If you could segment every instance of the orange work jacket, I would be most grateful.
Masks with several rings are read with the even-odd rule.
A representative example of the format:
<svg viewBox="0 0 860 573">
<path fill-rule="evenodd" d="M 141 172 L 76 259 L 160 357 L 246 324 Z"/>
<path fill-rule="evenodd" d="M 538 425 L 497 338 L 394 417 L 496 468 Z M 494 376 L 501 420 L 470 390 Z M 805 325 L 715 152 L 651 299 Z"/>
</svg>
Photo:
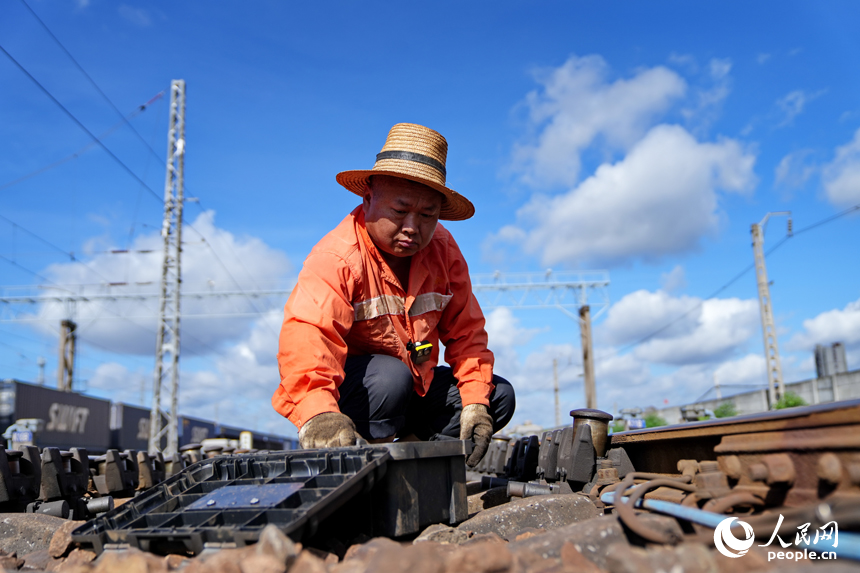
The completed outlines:
<svg viewBox="0 0 860 573">
<path fill-rule="evenodd" d="M 415 392 L 422 397 L 428 392 L 439 357 L 439 340 L 445 344 L 445 361 L 452 366 L 463 404 L 479 403 L 489 406 L 492 383 L 494 357 L 488 348 L 484 317 L 472 290 L 466 262 L 451 234 L 439 223 L 429 245 L 412 256 L 407 293 L 373 243 L 366 230 L 363 209 L 359 206 L 313 248 L 286 303 L 279 343 L 278 359 L 281 381 L 272 398 L 274 408 L 299 428 L 312 417 L 323 412 L 338 412 L 339 386 L 343 383 L 345 362 L 348 355 L 383 354 L 399 358 L 412 372 Z M 405 346 L 411 341 L 428 341 L 434 344 L 430 360 L 414 365 Z"/>
</svg>

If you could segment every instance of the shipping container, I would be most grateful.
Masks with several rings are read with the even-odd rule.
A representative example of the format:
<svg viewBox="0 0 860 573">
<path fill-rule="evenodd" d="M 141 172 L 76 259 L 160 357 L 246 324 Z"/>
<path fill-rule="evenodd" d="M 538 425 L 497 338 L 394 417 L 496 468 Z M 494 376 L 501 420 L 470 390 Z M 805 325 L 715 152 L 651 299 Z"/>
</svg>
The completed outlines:
<svg viewBox="0 0 860 573">
<path fill-rule="evenodd" d="M 151 414 L 151 410 L 120 403 L 112 403 L 111 408 L 111 418 L 110 422 L 111 434 L 111 447 L 123 451 L 127 449 L 148 452 Z M 167 439 L 165 435 L 161 441 L 159 449 L 163 450 L 166 446 Z M 162 416 L 162 425 L 167 423 L 166 416 Z"/>
<path fill-rule="evenodd" d="M 73 392 L 66 392 L 13 380 L 5 380 L 0 391 L 0 411 L 4 425 L 3 430 L 19 419 L 40 419 L 44 421 L 44 426 L 36 438 L 36 445 L 40 447 L 57 447 L 63 449 L 74 447 L 82 447 L 93 453 L 104 453 L 110 446 L 110 432 L 109 427 L 110 401 L 89 397 Z"/>
<path fill-rule="evenodd" d="M 217 434 L 210 437 L 226 438 L 232 440 L 239 440 L 241 433 L 246 430 L 242 428 L 234 427 L 221 424 L 217 424 Z"/>
<path fill-rule="evenodd" d="M 254 432 L 254 447 L 260 450 L 292 450 L 299 449 L 298 439 L 275 434 L 264 434 Z"/>
<path fill-rule="evenodd" d="M 273 435 L 254 432 L 253 435 L 253 445 L 255 449 L 273 451 L 291 449 L 285 442 L 286 438 Z"/>
<path fill-rule="evenodd" d="M 203 440 L 216 437 L 216 425 L 211 422 L 185 416 L 180 416 L 179 423 L 179 445 L 182 446 L 192 443 L 201 443 Z"/>
</svg>

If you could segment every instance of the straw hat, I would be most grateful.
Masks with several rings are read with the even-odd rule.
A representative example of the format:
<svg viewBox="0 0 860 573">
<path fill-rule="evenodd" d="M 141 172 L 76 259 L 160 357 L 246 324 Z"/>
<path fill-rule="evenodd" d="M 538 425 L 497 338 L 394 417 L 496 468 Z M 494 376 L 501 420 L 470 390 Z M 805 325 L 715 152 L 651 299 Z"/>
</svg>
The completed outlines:
<svg viewBox="0 0 860 573">
<path fill-rule="evenodd" d="M 447 142 L 444 137 L 434 130 L 415 124 L 401 123 L 392 126 L 381 152 L 377 155 L 375 166 L 370 170 L 353 170 L 339 173 L 336 178 L 338 183 L 359 196 L 364 197 L 369 179 L 373 175 L 386 175 L 403 178 L 426 185 L 443 194 L 444 198 L 440 214 L 441 220 L 466 220 L 474 214 L 475 209 L 470 201 L 455 191 L 445 186 L 446 172 Z"/>
</svg>

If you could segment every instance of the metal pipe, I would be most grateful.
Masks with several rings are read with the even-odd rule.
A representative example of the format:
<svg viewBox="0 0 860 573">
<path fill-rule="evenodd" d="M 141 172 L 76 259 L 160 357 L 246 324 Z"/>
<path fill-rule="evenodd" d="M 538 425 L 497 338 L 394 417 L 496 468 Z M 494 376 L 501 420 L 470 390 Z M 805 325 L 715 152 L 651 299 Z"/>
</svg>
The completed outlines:
<svg viewBox="0 0 860 573">
<path fill-rule="evenodd" d="M 562 486 L 551 484 L 538 484 L 523 482 L 509 481 L 507 484 L 507 493 L 508 497 L 520 497 L 522 498 L 543 495 L 548 495 L 560 492 Z"/>
<path fill-rule="evenodd" d="M 644 499 L 637 502 L 636 506 L 709 527 L 715 529 L 727 516 L 660 500 Z M 848 532 L 839 532 L 839 546 L 827 550 L 835 552 L 838 558 L 845 558 L 860 561 L 860 534 Z M 616 505 L 615 492 L 602 494 L 600 499 L 605 504 Z M 810 547 L 808 543 L 804 543 L 804 547 L 814 552 L 818 552 L 817 548 Z M 628 498 L 622 498 L 619 503 L 625 503 Z"/>
<path fill-rule="evenodd" d="M 95 515 L 113 510 L 115 505 L 113 497 L 109 496 L 89 499 L 86 504 L 87 510 L 91 515 Z"/>
<path fill-rule="evenodd" d="M 58 500 L 60 501 L 44 502 L 34 502 L 28 505 L 26 509 L 26 513 L 32 513 L 43 514 L 64 519 L 68 519 L 70 512 L 70 506 L 66 500 Z"/>
<path fill-rule="evenodd" d="M 481 480 L 481 484 L 482 490 L 485 490 L 500 487 L 506 487 L 509 481 L 508 479 L 488 476 L 482 476 Z"/>
</svg>

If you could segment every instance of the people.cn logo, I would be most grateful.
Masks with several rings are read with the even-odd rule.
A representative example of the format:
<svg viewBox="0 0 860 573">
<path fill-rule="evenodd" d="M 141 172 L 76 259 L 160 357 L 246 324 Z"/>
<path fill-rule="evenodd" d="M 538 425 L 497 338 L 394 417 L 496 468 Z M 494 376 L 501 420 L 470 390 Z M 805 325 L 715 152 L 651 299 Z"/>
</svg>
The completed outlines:
<svg viewBox="0 0 860 573">
<path fill-rule="evenodd" d="M 721 554 L 731 558 L 737 558 L 745 555 L 754 543 L 755 539 L 753 529 L 748 523 L 738 520 L 737 523 L 743 529 L 746 539 L 737 539 L 731 531 L 732 522 L 738 518 L 732 517 L 723 520 L 719 523 L 714 532 L 714 541 L 716 548 Z"/>
</svg>

